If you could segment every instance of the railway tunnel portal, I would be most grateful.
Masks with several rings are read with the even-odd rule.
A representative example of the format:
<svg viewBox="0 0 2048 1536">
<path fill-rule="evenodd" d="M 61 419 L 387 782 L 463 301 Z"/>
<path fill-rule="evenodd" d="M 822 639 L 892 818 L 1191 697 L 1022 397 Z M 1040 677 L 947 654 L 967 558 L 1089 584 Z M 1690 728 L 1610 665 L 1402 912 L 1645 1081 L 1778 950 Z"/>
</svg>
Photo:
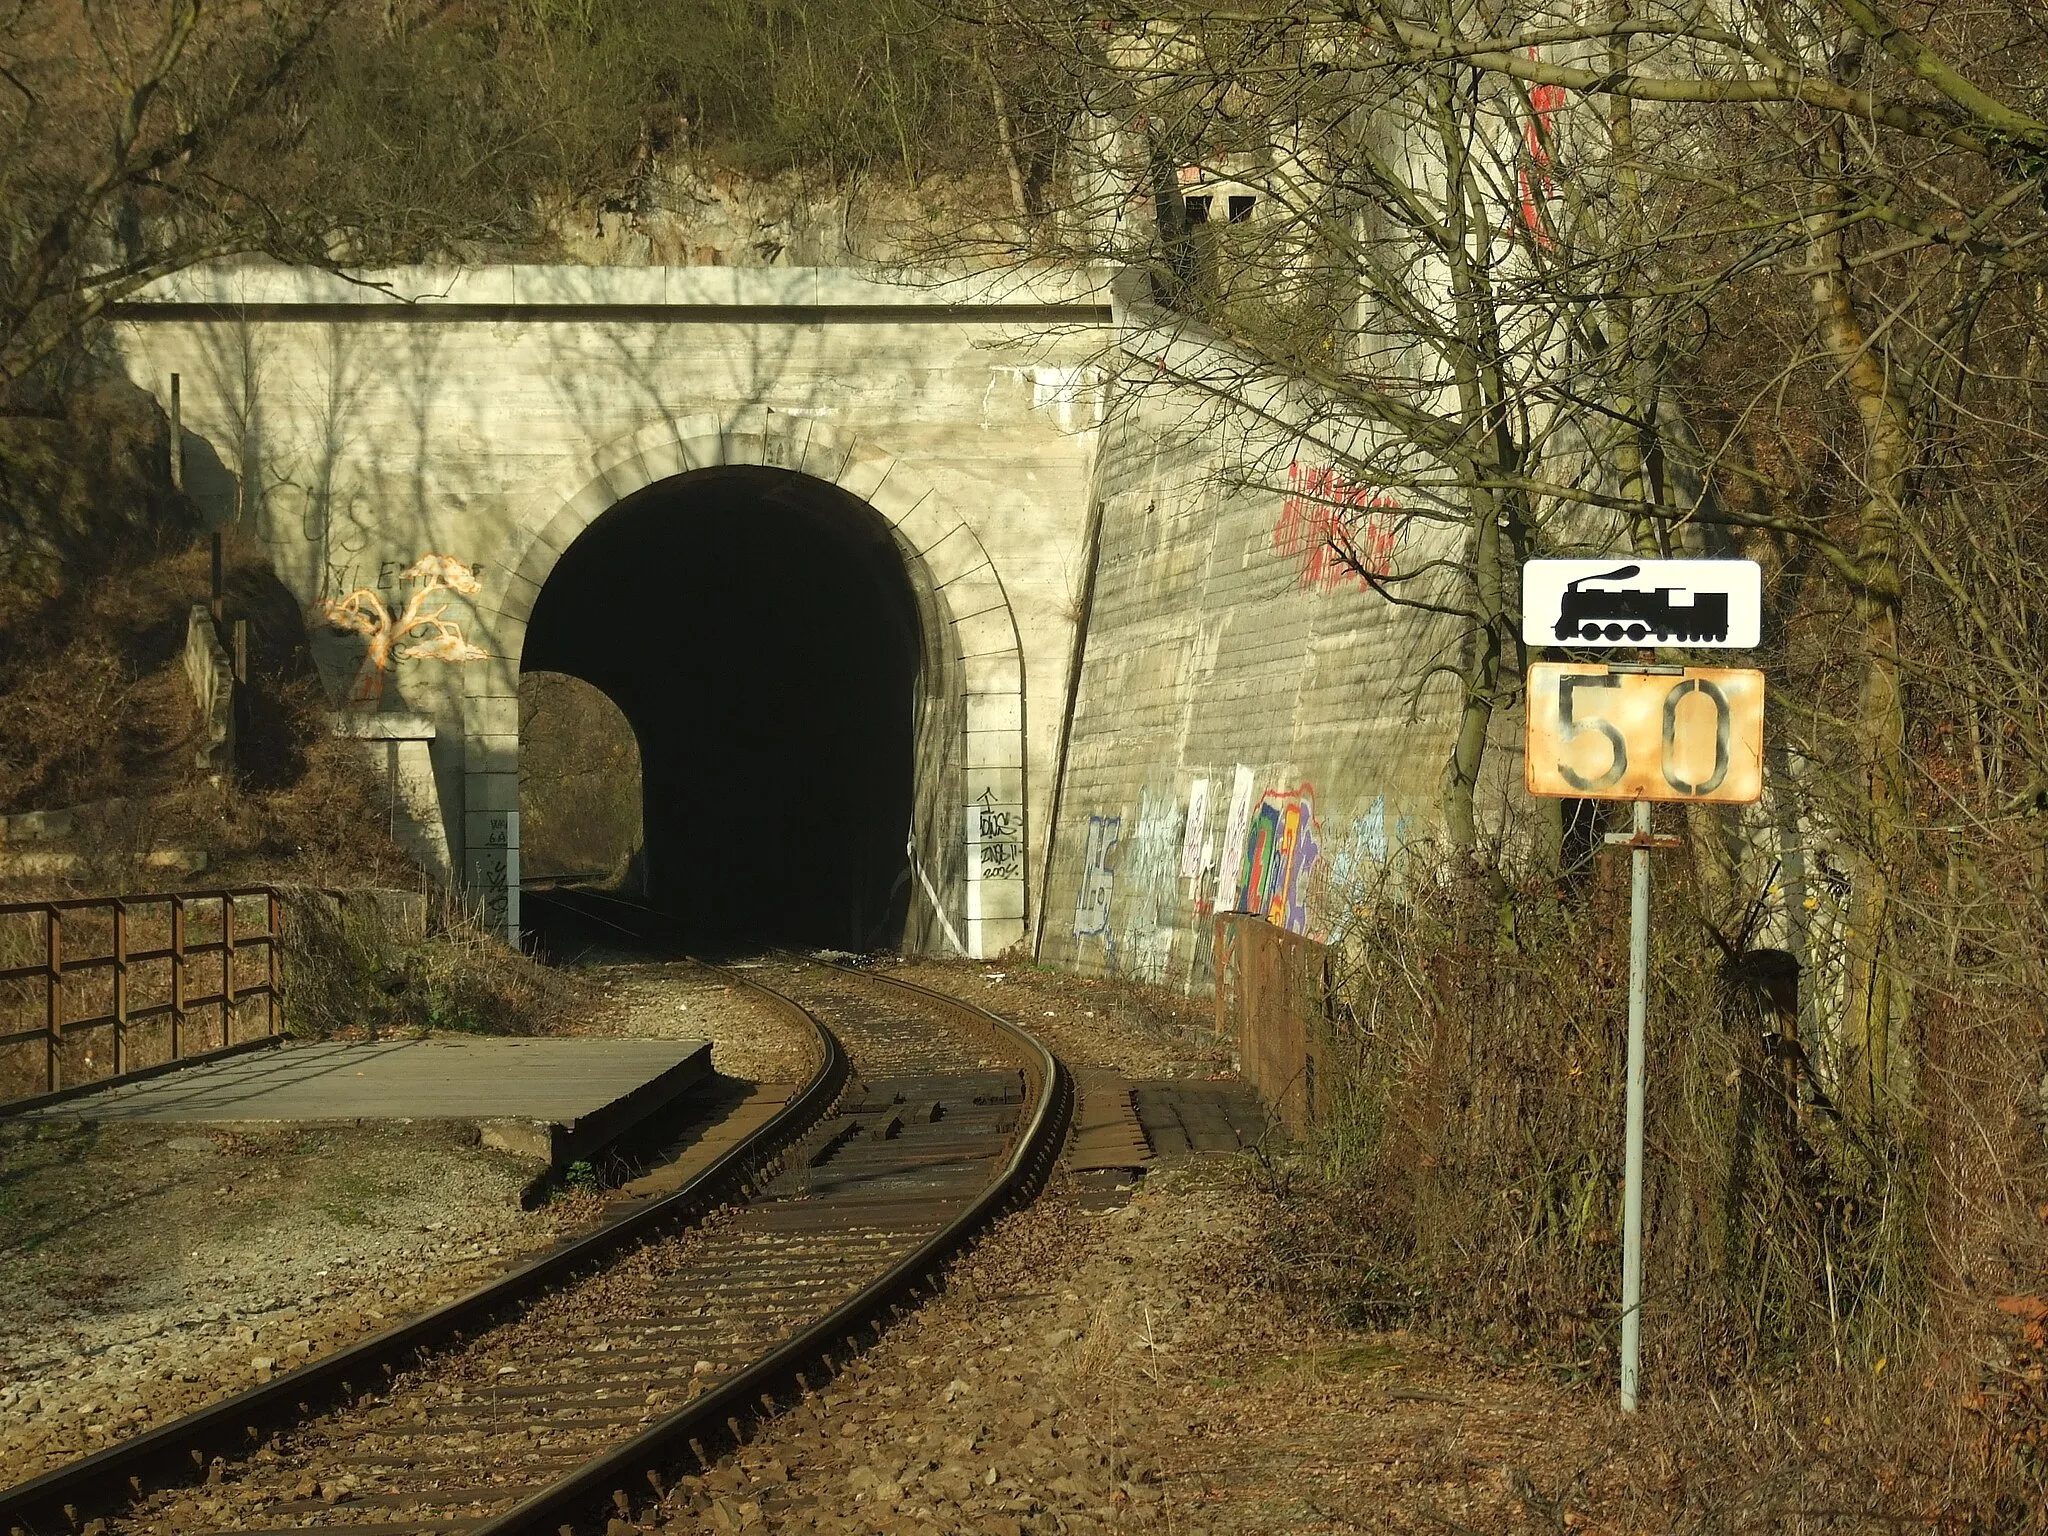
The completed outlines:
<svg viewBox="0 0 2048 1536">
<path fill-rule="evenodd" d="M 765 412 L 732 423 L 702 416 L 648 428 L 594 460 L 586 483 L 557 483 L 511 529 L 496 552 L 503 596 L 481 619 L 500 647 L 488 663 L 463 669 L 469 889 L 507 891 L 507 925 L 517 927 L 517 864 L 497 851 L 517 846 L 517 677 L 526 669 L 562 671 L 596 685 L 622 708 L 639 742 L 643 781 L 644 883 L 656 904 L 676 914 L 692 941 L 716 947 L 773 942 L 993 954 L 1024 937 L 1029 899 L 1025 856 L 1030 792 L 1024 627 L 979 532 L 925 476 L 893 455 L 792 413 Z"/>
<path fill-rule="evenodd" d="M 807 269 L 496 267 L 392 270 L 359 281 L 302 269 L 245 265 L 195 269 L 164 280 L 119 307 L 113 333 L 129 376 L 181 414 L 186 461 L 218 468 L 191 487 L 205 517 L 257 540 L 302 605 L 340 734 L 360 736 L 386 762 L 420 862 L 510 937 L 520 931 L 519 684 L 522 669 L 563 671 L 598 687 L 627 714 L 642 755 L 646 883 L 704 944 L 758 940 L 992 956 L 1027 938 L 1043 882 L 1062 709 L 1074 658 L 1073 586 L 1084 563 L 1104 388 L 1096 360 L 1112 319 L 1103 273 L 971 277 Z M 317 622 L 340 601 L 383 639 Z M 362 671 L 380 650 L 390 661 L 369 690 Z"/>
<path fill-rule="evenodd" d="M 1041 270 L 967 276 L 821 269 L 486 267 L 367 274 L 246 266 L 181 272 L 117 306 L 109 333 L 131 379 L 181 410 L 201 511 L 257 540 L 301 604 L 337 725 L 388 764 L 422 863 L 510 938 L 521 929 L 521 669 L 574 673 L 621 705 L 641 749 L 648 882 L 703 941 L 880 944 L 989 959 L 1016 949 L 1086 972 L 1204 991 L 1235 962 L 1213 917 L 1246 912 L 1309 938 L 1343 931 L 1353 893 L 1434 824 L 1442 761 L 1459 728 L 1455 616 L 1387 603 L 1371 581 L 1331 568 L 1326 534 L 1342 522 L 1414 569 L 1453 559 L 1451 521 L 1410 520 L 1336 467 L 1354 456 L 1339 413 L 1255 387 L 1259 365 L 1151 302 L 1138 275 Z M 1487 821 L 1507 833 L 1522 769 L 1512 752 L 1488 752 Z M 391 657 L 374 700 L 356 685 L 377 655 Z M 320 622 L 339 607 L 382 633 Z M 732 917 L 751 908 L 773 919 L 746 932 Z"/>
<path fill-rule="evenodd" d="M 915 572 L 875 509 L 831 484 L 787 470 L 751 466 L 697 471 L 657 483 L 621 501 L 577 537 L 545 581 L 529 619 L 521 670 L 566 672 L 599 688 L 621 707 L 640 745 L 643 841 L 637 874 L 648 897 L 676 918 L 688 943 L 700 952 L 785 943 L 863 951 L 900 945 L 912 904 L 918 803 L 928 816 L 957 797 L 957 766 L 938 745 L 959 733 L 958 701 L 944 649 L 927 643 L 935 594 L 920 562 Z"/>
</svg>

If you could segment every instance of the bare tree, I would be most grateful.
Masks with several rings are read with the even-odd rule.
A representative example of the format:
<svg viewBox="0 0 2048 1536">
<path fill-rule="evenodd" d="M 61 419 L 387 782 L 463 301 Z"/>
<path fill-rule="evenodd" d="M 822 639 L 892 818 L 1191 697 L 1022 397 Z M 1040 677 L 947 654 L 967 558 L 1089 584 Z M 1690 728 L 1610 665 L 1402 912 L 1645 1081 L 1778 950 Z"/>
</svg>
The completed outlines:
<svg viewBox="0 0 2048 1536">
<path fill-rule="evenodd" d="M 1437 609 L 1453 627 L 1463 718 L 1445 775 L 1444 820 L 1462 842 L 1474 837 L 1469 795 L 1492 716 L 1513 699 L 1521 661 L 1507 621 L 1519 557 L 1578 549 L 1750 552 L 1771 570 L 1779 722 L 1799 771 L 1776 788 L 1823 832 L 1844 877 L 1822 914 L 1841 938 L 1841 1098 L 1869 1114 L 1909 1088 L 1895 927 L 1928 773 L 1913 701 L 1961 690 L 1989 804 L 2031 815 L 2047 784 L 2033 604 L 1984 579 L 1994 544 L 2023 564 L 2039 558 L 2040 253 L 2048 150 L 2048 32 L 2035 8 L 1921 7 L 1909 26 L 1860 0 L 1756 4 L 1730 12 L 1620 0 L 1598 12 L 1410 4 L 1114 5 L 1083 17 L 1013 0 L 998 27 L 1030 32 L 1064 75 L 1046 119 L 1074 145 L 1053 193 L 1012 237 L 1011 253 L 1104 257 L 1142 265 L 1165 323 L 1219 342 L 1233 361 L 1183 379 L 1255 419 L 1269 397 L 1292 401 L 1278 437 L 1321 440 L 1342 468 L 1321 537 L 1390 600 Z M 1734 943 L 1775 877 L 1750 862 L 1726 814 L 1696 809 L 1690 826 L 1713 926 Z M 1256 193 L 1258 215 L 1238 226 L 1189 201 L 1224 183 Z M 1397 503 L 1398 547 L 1386 549 L 1387 500 Z"/>
<path fill-rule="evenodd" d="M 1739 401 L 1706 381 L 1740 350 L 1708 341 L 1671 349 L 1656 373 L 1695 405 L 1721 395 L 1713 480 L 1744 522 L 1820 559 L 1849 604 L 1855 685 L 1807 696 L 1806 747 L 1838 792 L 1829 799 L 1848 859 L 1845 1097 L 1868 1110 L 1910 1077 L 1896 1063 L 1898 965 L 1890 950 L 1903 853 L 1912 832 L 1909 688 L 1917 648 L 1905 627 L 1915 569 L 1957 613 L 1939 629 L 1970 636 L 2003 683 L 2029 699 L 2009 721 L 2026 761 L 2020 803 L 2035 797 L 2045 767 L 2038 690 L 2013 663 L 2030 623 L 2011 629 L 1991 620 L 1934 532 L 1960 489 L 1938 466 L 1973 429 L 1971 397 L 2003 372 L 2030 398 L 2036 381 L 2032 327 L 2013 325 L 2012 300 L 2039 287 L 2048 120 L 2042 115 L 2043 19 L 2033 8 L 1918 7 L 1909 25 L 1860 0 L 1810 3 L 1746 7 L 1725 15 L 1620 2 L 1592 21 L 1382 4 L 1349 12 L 1390 68 L 1452 59 L 1527 86 L 1568 91 L 1611 125 L 1617 169 L 1636 192 L 1617 213 L 1648 205 L 1670 215 L 1692 248 L 1670 244 L 1619 293 L 1615 311 L 1690 289 L 1689 310 L 1725 332 L 1774 311 L 1793 322 Z M 1803 459 L 1786 442 L 1840 433 L 1823 455 L 1836 486 L 1784 473 Z M 1638 147 L 1630 135 L 1640 110 L 1664 130 L 1687 122 L 1712 129 Z M 1639 389 L 1615 394 L 1621 413 L 1654 430 Z"/>
</svg>

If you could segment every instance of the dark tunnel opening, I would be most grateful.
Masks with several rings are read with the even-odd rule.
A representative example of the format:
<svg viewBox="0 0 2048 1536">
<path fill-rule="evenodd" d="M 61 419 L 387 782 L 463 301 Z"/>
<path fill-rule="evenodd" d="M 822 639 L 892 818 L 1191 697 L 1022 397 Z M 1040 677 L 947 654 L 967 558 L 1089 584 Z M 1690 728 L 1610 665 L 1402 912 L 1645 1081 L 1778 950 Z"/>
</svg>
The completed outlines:
<svg viewBox="0 0 2048 1536">
<path fill-rule="evenodd" d="M 922 649 L 915 597 L 888 527 L 866 504 L 823 482 L 775 468 L 732 468 L 695 473 L 646 488 L 607 512 L 578 538 L 550 574 L 532 613 L 521 668 L 569 673 L 601 689 L 622 708 L 639 737 L 644 807 L 644 885 L 650 900 L 679 919 L 686 943 L 711 952 L 785 944 L 861 950 L 900 944 L 911 892 L 906 846 L 914 795 L 913 698 Z"/>
</svg>

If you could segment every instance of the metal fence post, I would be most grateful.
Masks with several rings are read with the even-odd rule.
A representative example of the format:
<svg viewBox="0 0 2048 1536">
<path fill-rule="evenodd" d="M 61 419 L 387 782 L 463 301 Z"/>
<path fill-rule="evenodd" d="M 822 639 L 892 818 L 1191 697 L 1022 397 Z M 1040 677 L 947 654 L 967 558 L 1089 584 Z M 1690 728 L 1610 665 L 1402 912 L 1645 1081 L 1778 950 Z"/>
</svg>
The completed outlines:
<svg viewBox="0 0 2048 1536">
<path fill-rule="evenodd" d="M 267 893 L 267 924 L 270 937 L 268 947 L 268 996 L 267 1000 L 268 1032 L 273 1037 L 281 1032 L 282 1017 L 281 1000 L 281 951 L 283 920 L 282 902 L 275 888 L 270 888 Z"/>
<path fill-rule="evenodd" d="M 62 1086 L 61 1049 L 63 1015 L 62 936 L 62 916 L 59 908 L 52 905 L 46 908 L 46 1090 L 53 1093 Z"/>
<path fill-rule="evenodd" d="M 170 941 L 172 972 L 171 1021 L 171 1060 L 179 1059 L 183 1053 L 182 1037 L 185 1019 L 186 967 L 184 952 L 185 930 L 185 912 L 182 898 L 175 895 L 169 898 L 170 912 Z"/>
<path fill-rule="evenodd" d="M 221 1029 L 220 1047 L 225 1048 L 232 1043 L 232 1028 L 234 1001 L 233 965 L 234 955 L 234 897 L 230 891 L 221 894 L 222 918 L 222 970 Z"/>
<path fill-rule="evenodd" d="M 128 1001 L 127 912 L 125 903 L 117 899 L 112 903 L 113 939 L 112 1001 L 114 1040 L 114 1071 L 117 1076 L 128 1069 L 126 1033 Z"/>
</svg>

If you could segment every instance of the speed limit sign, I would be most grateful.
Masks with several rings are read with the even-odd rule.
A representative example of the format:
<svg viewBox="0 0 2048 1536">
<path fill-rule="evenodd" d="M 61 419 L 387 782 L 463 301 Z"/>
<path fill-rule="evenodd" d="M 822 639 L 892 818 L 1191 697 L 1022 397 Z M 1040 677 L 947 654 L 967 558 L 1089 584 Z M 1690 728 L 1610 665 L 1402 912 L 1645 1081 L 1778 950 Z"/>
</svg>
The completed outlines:
<svg viewBox="0 0 2048 1536">
<path fill-rule="evenodd" d="M 1607 832 L 1607 841 L 1630 846 L 1631 881 L 1620 1348 L 1620 1404 L 1626 1413 L 1639 1406 L 1650 949 L 1650 852 L 1678 840 L 1654 836 L 1651 802 L 1748 803 L 1761 798 L 1765 677 L 1757 670 L 1656 665 L 1535 663 L 1527 675 L 1525 776 L 1528 791 L 1536 796 L 1633 801 L 1630 832 Z M 1691 619 L 1696 629 L 1704 606 L 1695 601 Z"/>
<path fill-rule="evenodd" d="M 1764 676 L 1758 670 L 1694 667 L 1620 667 L 1596 664 L 1536 663 L 1528 673 L 1525 776 L 1531 795 L 1596 799 L 1748 804 L 1761 795 L 1764 698 Z"/>
</svg>

